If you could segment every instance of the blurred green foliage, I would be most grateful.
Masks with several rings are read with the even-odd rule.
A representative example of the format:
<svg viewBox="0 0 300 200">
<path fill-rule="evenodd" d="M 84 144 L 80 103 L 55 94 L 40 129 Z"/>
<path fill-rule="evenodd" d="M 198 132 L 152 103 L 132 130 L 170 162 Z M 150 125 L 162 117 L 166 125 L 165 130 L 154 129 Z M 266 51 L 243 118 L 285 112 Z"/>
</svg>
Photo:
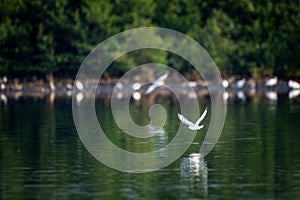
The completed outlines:
<svg viewBox="0 0 300 200">
<path fill-rule="evenodd" d="M 224 76 L 235 74 L 257 78 L 267 75 L 292 76 L 300 76 L 300 55 L 300 1 L 285 0 L 275 1 L 267 0 L 263 1 L 249 0 L 237 1 L 231 0 L 227 1 L 179 0 L 160 1 L 156 0 L 145 0 L 133 1 L 113 0 L 109 1 L 99 0 L 76 1 L 72 0 L 49 1 L 33 0 L 0 0 L 0 73 L 11 76 L 53 73 L 62 76 L 73 76 L 88 53 L 98 44 L 109 37 L 122 31 L 133 28 L 150 26 L 170 28 L 181 32 L 190 36 L 199 42 L 210 54 L 220 69 Z M 149 60 L 172 66 L 180 71 L 192 71 L 192 67 L 178 57 L 165 52 L 149 50 L 142 53 L 134 52 L 117 60 L 107 72 L 108 76 L 119 76 L 136 65 Z"/>
</svg>

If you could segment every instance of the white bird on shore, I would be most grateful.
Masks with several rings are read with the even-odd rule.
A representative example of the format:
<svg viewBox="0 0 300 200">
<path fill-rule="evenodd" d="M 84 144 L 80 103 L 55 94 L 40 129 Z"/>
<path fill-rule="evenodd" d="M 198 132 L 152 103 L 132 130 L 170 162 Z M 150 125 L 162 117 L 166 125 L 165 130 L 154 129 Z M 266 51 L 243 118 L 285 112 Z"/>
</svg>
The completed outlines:
<svg viewBox="0 0 300 200">
<path fill-rule="evenodd" d="M 180 121 L 184 124 L 188 126 L 189 129 L 194 130 L 199 130 L 203 128 L 205 126 L 203 125 L 199 126 L 199 125 L 206 115 L 207 113 L 207 107 L 205 110 L 198 120 L 194 123 L 185 118 L 184 116 L 178 113 L 178 117 Z"/>
<path fill-rule="evenodd" d="M 290 88 L 295 89 L 295 90 L 300 89 L 300 84 L 298 82 L 291 80 L 289 80 L 288 85 Z"/>
<path fill-rule="evenodd" d="M 236 87 L 238 88 L 242 88 L 246 82 L 246 79 L 244 78 L 242 79 L 238 81 L 237 80 Z"/>
<path fill-rule="evenodd" d="M 141 84 L 139 82 L 135 82 L 132 86 L 132 89 L 135 91 L 140 89 L 141 88 Z"/>
<path fill-rule="evenodd" d="M 164 82 L 167 77 L 168 77 L 168 73 L 163 74 L 165 75 L 160 76 L 157 80 L 152 83 L 152 84 L 147 90 L 145 94 L 148 94 L 155 90 L 157 87 L 164 85 Z"/>
<path fill-rule="evenodd" d="M 222 84 L 224 88 L 228 88 L 229 86 L 229 82 L 228 81 L 224 79 L 222 82 Z"/>
<path fill-rule="evenodd" d="M 269 87 L 272 87 L 276 85 L 278 81 L 278 80 L 277 76 L 274 77 L 266 81 L 265 85 Z"/>
<path fill-rule="evenodd" d="M 81 91 L 82 89 L 83 91 L 84 87 L 83 83 L 78 80 L 76 80 L 75 85 L 77 89 Z"/>
<path fill-rule="evenodd" d="M 8 82 L 8 78 L 5 76 L 3 76 L 3 79 L 2 79 L 4 83 L 7 83 Z"/>
<path fill-rule="evenodd" d="M 123 90 L 124 87 L 122 83 L 121 82 L 117 82 L 115 86 L 117 89 L 122 90 Z"/>
<path fill-rule="evenodd" d="M 3 90 L 6 88 L 6 85 L 3 83 L 2 82 L 0 87 L 2 91 Z"/>
<path fill-rule="evenodd" d="M 186 84 L 190 87 L 196 87 L 197 86 L 197 82 L 195 81 L 190 81 Z"/>
</svg>

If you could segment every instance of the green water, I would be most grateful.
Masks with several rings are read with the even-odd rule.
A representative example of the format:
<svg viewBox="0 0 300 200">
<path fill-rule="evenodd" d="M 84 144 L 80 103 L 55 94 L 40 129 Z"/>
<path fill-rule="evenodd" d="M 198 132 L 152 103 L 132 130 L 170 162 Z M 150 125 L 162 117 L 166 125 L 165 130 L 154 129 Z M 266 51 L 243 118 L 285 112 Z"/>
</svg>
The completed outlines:
<svg viewBox="0 0 300 200">
<path fill-rule="evenodd" d="M 47 98 L 20 98 L 16 100 L 9 98 L 6 106 L 2 101 L 0 107 L 0 195 L 2 199 L 81 199 L 85 198 L 92 199 L 299 199 L 300 195 L 300 99 L 289 100 L 286 94 L 280 94 L 277 101 L 271 101 L 262 96 L 257 95 L 242 101 L 232 98 L 227 103 L 227 117 L 221 137 L 212 152 L 203 160 L 198 163 L 194 161 L 202 142 L 205 129 L 199 132 L 194 142 L 185 154 L 169 166 L 154 172 L 138 174 L 119 172 L 104 165 L 94 158 L 85 148 L 77 135 L 72 116 L 71 99 L 58 97 L 52 102 Z M 165 106 L 168 116 L 164 134 L 155 136 L 151 141 L 125 139 L 120 131 L 113 122 L 112 115 L 109 108 L 110 102 L 108 98 L 98 98 L 96 108 L 100 122 L 107 135 L 115 144 L 133 151 L 141 152 L 163 147 L 174 137 L 173 133 L 179 125 L 176 114 L 180 109 L 175 101 L 165 98 L 157 98 L 155 103 L 160 103 Z M 148 121 L 148 107 L 142 102 L 132 102 L 130 108 L 133 112 L 132 116 L 138 124 L 145 125 Z M 209 101 L 205 99 L 199 99 L 200 103 L 209 105 Z M 209 120 L 203 123 L 208 126 Z"/>
</svg>

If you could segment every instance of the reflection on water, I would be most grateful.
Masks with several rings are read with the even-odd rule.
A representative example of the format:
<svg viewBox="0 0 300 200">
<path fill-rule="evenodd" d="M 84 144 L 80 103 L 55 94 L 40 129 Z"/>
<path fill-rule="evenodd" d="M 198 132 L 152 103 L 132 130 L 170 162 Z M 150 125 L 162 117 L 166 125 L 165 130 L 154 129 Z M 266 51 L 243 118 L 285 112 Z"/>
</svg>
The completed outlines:
<svg viewBox="0 0 300 200">
<path fill-rule="evenodd" d="M 206 162 L 202 156 L 198 153 L 192 153 L 187 157 L 185 157 L 181 159 L 181 165 L 180 170 L 181 168 L 181 174 L 182 182 L 189 185 L 199 194 L 206 198 L 207 198 L 208 190 L 208 169 L 206 163 Z"/>
<path fill-rule="evenodd" d="M 292 90 L 290 91 L 289 92 L 289 99 L 293 99 L 298 97 L 300 93 L 300 90 Z"/>
<path fill-rule="evenodd" d="M 166 168 L 150 173 L 139 174 L 121 173 L 102 164 L 92 157 L 81 143 L 74 126 L 71 108 L 71 98 L 59 94 L 42 96 L 24 96 L 17 94 L 2 94 L 0 108 L 0 166 L 1 170 L 0 191 L 2 199 L 44 198 L 57 199 L 65 198 L 72 199 L 92 198 L 97 199 L 228 199 L 298 199 L 300 195 L 300 138 L 298 122 L 300 118 L 299 93 L 294 94 L 277 92 L 277 101 L 271 100 L 262 92 L 249 91 L 243 91 L 246 98 L 243 102 L 238 99 L 236 92 L 227 91 L 226 99 L 228 112 L 222 135 L 211 153 L 203 159 L 200 155 L 199 151 L 207 129 L 207 123 L 203 131 L 199 131 L 192 145 L 179 159 Z M 148 98 L 143 97 L 138 101 L 132 101 L 130 105 L 133 119 L 139 125 L 147 125 L 149 121 L 148 115 L 149 107 L 154 103 L 160 103 L 165 107 L 168 117 L 164 128 L 146 127 L 156 135 L 147 140 L 126 137 L 113 122 L 113 117 L 110 108 L 110 97 L 100 95 L 96 102 L 96 109 L 99 115 L 99 120 L 108 137 L 120 147 L 139 152 L 152 151 L 163 147 L 171 141 L 179 125 L 179 121 L 176 116 L 180 109 L 176 100 L 165 95 L 153 95 Z M 201 106 L 209 106 L 209 99 L 205 94 L 199 100 Z M 90 97 L 85 93 L 82 102 Z"/>
<path fill-rule="evenodd" d="M 267 91 L 265 95 L 267 98 L 268 99 L 273 102 L 276 103 L 278 99 L 278 95 L 277 92 L 273 91 Z"/>
<path fill-rule="evenodd" d="M 154 142 L 155 146 L 155 149 L 160 149 L 164 147 L 168 144 L 169 141 L 168 134 L 164 129 L 160 127 L 156 127 L 150 124 L 146 126 L 151 134 L 155 135 L 151 138 L 152 142 Z"/>
</svg>

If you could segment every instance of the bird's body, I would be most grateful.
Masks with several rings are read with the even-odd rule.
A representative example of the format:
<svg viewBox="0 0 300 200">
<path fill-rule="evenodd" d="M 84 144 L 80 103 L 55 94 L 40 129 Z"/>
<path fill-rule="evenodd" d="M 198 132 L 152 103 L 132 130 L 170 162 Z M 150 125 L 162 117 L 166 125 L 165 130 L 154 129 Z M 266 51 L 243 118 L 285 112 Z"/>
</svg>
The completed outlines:
<svg viewBox="0 0 300 200">
<path fill-rule="evenodd" d="M 185 118 L 184 116 L 178 113 L 178 117 L 180 121 L 184 124 L 188 126 L 189 129 L 194 130 L 199 130 L 203 128 L 204 126 L 205 125 L 200 125 L 201 121 L 203 120 L 207 113 L 207 107 L 205 110 L 198 120 L 194 123 Z"/>
<path fill-rule="evenodd" d="M 300 84 L 298 82 L 291 80 L 289 80 L 288 85 L 290 88 L 295 89 L 300 89 Z"/>
<path fill-rule="evenodd" d="M 272 87 L 276 85 L 278 81 L 278 78 L 276 77 L 274 77 L 266 81 L 265 85 L 269 87 Z"/>
<path fill-rule="evenodd" d="M 168 73 L 163 74 L 165 75 L 160 76 L 157 80 L 152 83 L 152 84 L 147 90 L 145 94 L 148 94 L 155 90 L 157 87 L 164 85 L 164 82 L 167 77 L 168 77 Z"/>
</svg>

